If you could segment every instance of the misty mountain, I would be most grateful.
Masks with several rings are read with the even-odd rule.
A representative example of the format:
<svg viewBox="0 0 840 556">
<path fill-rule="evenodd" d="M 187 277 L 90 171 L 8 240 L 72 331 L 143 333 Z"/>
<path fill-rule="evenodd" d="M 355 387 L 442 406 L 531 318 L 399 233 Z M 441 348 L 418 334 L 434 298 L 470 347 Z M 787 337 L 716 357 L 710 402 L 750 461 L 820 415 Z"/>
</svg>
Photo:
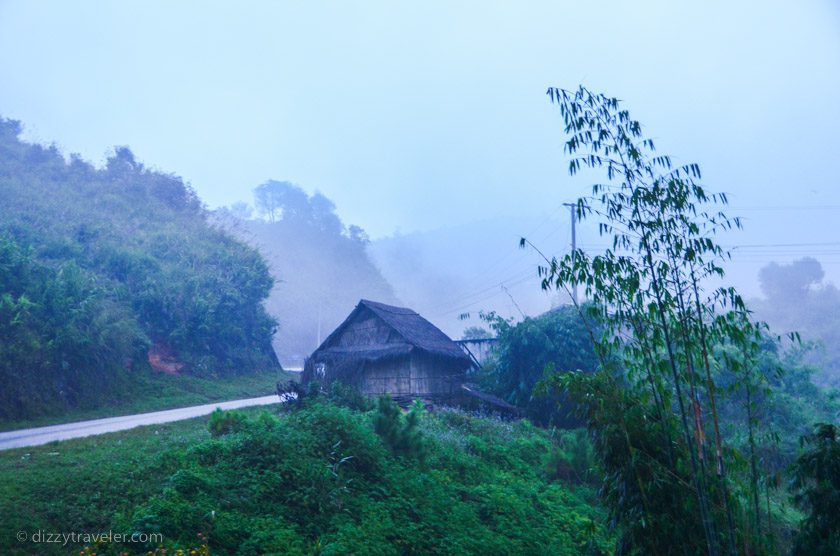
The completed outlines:
<svg viewBox="0 0 840 556">
<path fill-rule="evenodd" d="M 240 238 L 257 248 L 268 262 L 275 284 L 266 303 L 267 310 L 280 323 L 273 344 L 284 366 L 301 366 L 303 361 L 336 326 L 341 323 L 362 298 L 391 303 L 399 303 L 392 288 L 372 262 L 368 253 L 369 240 L 363 229 L 352 225 L 346 227 L 335 213 L 335 204 L 319 193 L 309 195 L 299 187 L 288 182 L 269 181 L 255 189 L 255 203 L 262 217 L 254 217 L 252 210 L 243 204 L 216 211 L 216 219 Z"/>
</svg>

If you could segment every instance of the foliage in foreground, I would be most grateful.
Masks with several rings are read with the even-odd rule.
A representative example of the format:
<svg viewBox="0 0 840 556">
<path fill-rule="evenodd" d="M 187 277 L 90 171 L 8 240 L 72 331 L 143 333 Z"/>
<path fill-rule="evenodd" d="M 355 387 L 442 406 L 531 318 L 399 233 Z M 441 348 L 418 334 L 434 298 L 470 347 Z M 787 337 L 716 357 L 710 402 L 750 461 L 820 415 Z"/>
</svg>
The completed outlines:
<svg viewBox="0 0 840 556">
<path fill-rule="evenodd" d="M 90 437 L 28 448 L 0 452 L 0 554 L 13 556 L 44 555 L 67 555 L 73 547 L 63 547 L 59 544 L 41 544 L 37 546 L 19 542 L 15 537 L 16 531 L 26 531 L 31 535 L 34 531 L 101 532 L 110 529 L 116 514 L 143 503 L 153 494 L 159 492 L 164 481 L 182 465 L 183 455 L 191 445 L 209 438 L 204 420 L 189 420 L 160 426 L 139 428 L 114 434 Z"/>
<path fill-rule="evenodd" d="M 162 532 L 170 550 L 195 546 L 197 533 L 206 534 L 211 554 L 605 554 L 610 552 L 611 542 L 589 486 L 577 484 L 571 466 L 592 464 L 578 461 L 573 452 L 575 437 L 555 437 L 524 422 L 510 423 L 450 410 L 430 414 L 415 407 L 413 418 L 393 412 L 392 402 L 382 401 L 376 410 L 360 412 L 321 399 L 309 402 L 278 417 L 267 412 L 243 414 L 232 412 L 216 414 L 209 425 L 216 435 L 183 451 L 160 493 L 119 514 L 110 525 L 118 531 Z M 100 553 L 121 550 L 151 550 L 155 547 L 99 547 Z M 422 454 L 410 445 L 422 442 Z"/>
<path fill-rule="evenodd" d="M 524 409 L 530 421 L 543 426 L 580 426 L 580 420 L 574 417 L 573 402 L 564 393 L 540 387 L 542 380 L 568 372 L 592 373 L 599 365 L 585 320 L 574 306 L 563 306 L 537 317 L 530 317 L 516 323 L 491 315 L 484 315 L 497 334 L 498 342 L 491 359 L 483 366 L 476 378 L 483 388 Z M 799 451 L 799 439 L 811 431 L 813 423 L 836 419 L 840 412 L 840 392 L 826 390 L 814 384 L 812 378 L 818 371 L 804 362 L 810 358 L 810 350 L 794 346 L 785 350 L 770 338 L 765 338 L 756 360 L 756 367 L 767 380 L 763 387 L 752 392 L 750 414 L 755 423 L 755 431 L 762 440 L 758 460 L 761 469 L 770 475 L 783 472 L 796 458 Z M 720 399 L 719 416 L 722 437 L 743 454 L 749 451 L 748 438 L 742 425 L 748 417 L 745 392 L 737 389 L 738 377 L 725 367 L 714 369 L 713 377 L 722 390 L 736 388 L 729 395 Z"/>
<path fill-rule="evenodd" d="M 498 319 L 489 319 L 498 333 L 499 342 L 492 361 L 483 367 L 480 378 L 484 387 L 524 408 L 535 422 L 562 426 L 564 422 L 556 416 L 566 417 L 573 406 L 569 393 L 577 400 L 592 400 L 598 403 L 585 404 L 584 420 L 601 422 L 599 453 L 605 458 L 607 468 L 626 465 L 634 459 L 626 452 L 625 427 L 636 453 L 654 456 L 651 463 L 667 459 L 667 442 L 662 440 L 662 423 L 650 420 L 642 402 L 630 392 L 595 376 L 581 376 L 572 381 L 573 392 L 541 388 L 549 385 L 568 369 L 592 372 L 597 365 L 584 320 L 574 307 L 569 306 L 515 324 Z M 756 360 L 758 371 L 768 379 L 762 388 L 752 390 L 748 408 L 745 389 L 738 387 L 738 377 L 725 367 L 714 370 L 715 381 L 724 390 L 732 390 L 729 395 L 720 399 L 719 413 L 722 438 L 727 442 L 734 462 L 741 466 L 750 465 L 743 454 L 750 454 L 750 433 L 743 425 L 749 417 L 753 422 L 753 439 L 756 449 L 756 468 L 765 478 L 760 485 L 763 507 L 762 523 L 787 544 L 798 526 L 799 515 L 794 509 L 788 492 L 781 487 L 790 467 L 800 454 L 800 437 L 808 434 L 815 422 L 830 421 L 840 415 L 840 394 L 822 389 L 812 382 L 813 368 L 803 363 L 809 352 L 795 347 L 782 352 L 776 342 L 766 339 Z M 636 464 L 645 483 L 645 498 L 655 502 L 661 521 L 648 522 L 645 533 L 653 536 L 660 526 L 670 530 L 663 537 L 680 535 L 669 515 L 686 511 L 685 496 L 691 497 L 690 490 L 674 489 L 671 483 L 657 480 L 658 465 L 647 466 L 647 457 L 636 457 Z M 634 489 L 617 488 L 613 483 L 632 470 L 625 469 L 617 473 L 607 473 L 602 484 L 605 495 L 623 491 L 624 499 L 607 500 L 609 506 L 634 504 L 634 498 L 625 496 Z M 590 359 L 576 357 L 576 353 L 589 354 Z M 823 515 L 834 515 L 824 509 Z M 829 496 L 822 505 L 832 501 Z M 811 506 L 801 506 L 807 512 Z"/>
<path fill-rule="evenodd" d="M 780 552 L 780 540 L 773 529 L 769 502 L 764 509 L 761 486 L 771 483 L 759 464 L 764 441 L 758 436 L 757 403 L 768 389 L 772 376 L 762 364 L 767 326 L 754 320 L 735 288 L 722 286 L 706 291 L 724 276 L 724 265 L 731 255 L 715 241 L 718 233 L 740 227 L 740 220 L 727 217 L 718 207 L 726 204 L 726 196 L 705 191 L 698 164 L 673 167 L 669 157 L 657 154 L 653 143 L 617 100 L 580 88 L 574 92 L 552 88 L 547 92 L 562 114 L 571 175 L 584 168 L 606 172 L 606 182 L 592 185 L 592 195 L 576 201 L 576 218 L 597 220 L 599 233 L 609 239 L 609 247 L 595 255 L 578 249 L 562 257 L 550 259 L 539 269 L 544 289 L 570 290 L 582 286 L 589 303 L 580 309 L 588 324 L 600 368 L 596 374 L 573 373 L 554 376 L 545 381 L 545 391 L 560 390 L 570 393 L 588 427 L 607 478 L 601 492 L 619 529 L 618 554 L 643 554 L 770 554 Z M 741 404 L 746 441 L 743 454 L 733 450 L 722 433 L 721 409 L 725 403 Z M 728 378 L 722 389 L 721 376 Z"/>
<path fill-rule="evenodd" d="M 793 467 L 794 477 L 792 486 L 796 492 L 795 501 L 808 513 L 795 540 L 795 554 L 818 556 L 827 556 L 840 553 L 840 520 L 837 513 L 840 508 L 840 440 L 837 426 L 823 423 L 817 426 L 813 434 L 803 437 L 803 442 L 806 449 L 799 457 Z"/>
</svg>

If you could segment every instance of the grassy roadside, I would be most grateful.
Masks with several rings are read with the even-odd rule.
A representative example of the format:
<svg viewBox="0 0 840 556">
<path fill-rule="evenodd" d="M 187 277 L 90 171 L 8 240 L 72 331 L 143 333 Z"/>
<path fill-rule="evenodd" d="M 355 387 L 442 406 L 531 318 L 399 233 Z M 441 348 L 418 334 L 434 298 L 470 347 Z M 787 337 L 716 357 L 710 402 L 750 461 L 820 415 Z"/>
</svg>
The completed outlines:
<svg viewBox="0 0 840 556">
<path fill-rule="evenodd" d="M 122 402 L 91 409 L 76 409 L 58 414 L 45 415 L 26 420 L 8 421 L 0 421 L 0 432 L 12 430 L 72 422 L 84 420 L 142 413 L 236 399 L 261 396 L 273 393 L 277 382 L 290 379 L 293 374 L 280 371 L 257 372 L 239 376 L 210 379 L 190 376 L 174 376 L 142 370 L 131 383 L 131 390 L 123 393 Z"/>
<path fill-rule="evenodd" d="M 260 407 L 41 446 L 0 452 L 0 553 L 9 555 L 78 553 L 82 544 L 35 544 L 17 539 L 19 531 L 30 537 L 37 532 L 160 532 L 169 552 L 199 545 L 197 532 L 210 535 L 207 548 L 214 554 L 514 554 L 603 555 L 611 551 L 612 541 L 591 485 L 576 479 L 577 462 L 574 434 L 543 431 L 525 422 L 509 423 L 452 410 L 417 414 L 414 421 L 396 411 L 356 410 L 317 400 L 301 409 L 277 413 L 277 406 Z M 155 547 L 109 544 L 94 547 L 97 554 L 145 553 Z"/>
<path fill-rule="evenodd" d="M 15 536 L 21 530 L 31 536 L 38 529 L 49 532 L 94 532 L 107 531 L 115 515 L 130 509 L 162 491 L 168 477 L 183 465 L 187 448 L 210 438 L 206 425 L 208 416 L 166 424 L 140 427 L 131 430 L 0 452 L 0 554 L 65 554 L 71 550 L 60 545 L 20 543 Z M 240 410 L 246 413 L 264 411 L 263 407 Z"/>
</svg>

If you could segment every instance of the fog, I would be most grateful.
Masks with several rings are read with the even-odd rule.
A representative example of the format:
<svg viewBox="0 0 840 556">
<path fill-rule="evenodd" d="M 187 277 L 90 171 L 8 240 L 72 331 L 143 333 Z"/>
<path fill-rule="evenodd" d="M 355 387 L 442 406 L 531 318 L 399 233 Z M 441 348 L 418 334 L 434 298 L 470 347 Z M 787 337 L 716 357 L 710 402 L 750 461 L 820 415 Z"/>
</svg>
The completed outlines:
<svg viewBox="0 0 840 556">
<path fill-rule="evenodd" d="M 840 555 L 840 183 L 840 0 L 577 1 L 191 0 L 0 0 L 0 524 L 17 535 L 0 535 L 0 553 L 155 554 L 612 554 L 779 554 Z"/>
<path fill-rule="evenodd" d="M 787 264 L 772 263 L 762 268 L 759 277 L 763 298 L 752 300 L 751 306 L 759 318 L 766 320 L 774 332 L 784 335 L 795 332 L 799 334 L 802 342 L 801 347 L 797 343 L 796 348 L 806 350 L 806 359 L 817 371 L 814 377 L 815 381 L 825 386 L 840 387 L 840 291 L 835 285 L 824 280 L 825 274 L 821 264 L 814 258 L 806 257 Z"/>
<path fill-rule="evenodd" d="M 49 143 L 102 164 L 114 145 L 129 145 L 140 162 L 184 177 L 211 209 L 252 201 L 252 189 L 270 179 L 293 182 L 310 195 L 320 191 L 344 226 L 357 225 L 373 240 L 366 251 L 382 276 L 355 288 L 353 294 L 383 296 L 383 277 L 399 302 L 414 306 L 453 335 L 476 322 L 478 310 L 495 310 L 512 317 L 537 314 L 559 301 L 539 291 L 533 271 L 540 257 L 517 248 L 518 237 L 526 235 L 549 254 L 561 254 L 569 245 L 569 216 L 561 205 L 588 191 L 589 180 L 567 176 L 560 117 L 543 93 L 548 85 L 574 88 L 579 83 L 622 99 L 661 149 L 680 162 L 699 162 L 707 189 L 729 193 L 732 214 L 744 216 L 745 229 L 721 240 L 736 254 L 728 269 L 730 279 L 750 297 L 761 299 L 758 270 L 771 262 L 788 263 L 806 256 L 816 257 L 824 271 L 823 283 L 840 283 L 836 218 L 840 215 L 840 192 L 835 166 L 840 118 L 840 6 L 828 1 L 712 3 L 690 6 L 668 2 L 622 3 L 536 2 L 524 7 L 506 3 L 308 3 L 104 2 L 0 2 L 0 114 L 23 121 L 26 140 Z M 596 230 L 583 224 L 577 232 L 580 246 L 596 249 L 601 245 Z M 300 263 L 275 272 L 279 280 L 308 280 Z M 309 298 L 301 310 L 317 311 Z"/>
</svg>

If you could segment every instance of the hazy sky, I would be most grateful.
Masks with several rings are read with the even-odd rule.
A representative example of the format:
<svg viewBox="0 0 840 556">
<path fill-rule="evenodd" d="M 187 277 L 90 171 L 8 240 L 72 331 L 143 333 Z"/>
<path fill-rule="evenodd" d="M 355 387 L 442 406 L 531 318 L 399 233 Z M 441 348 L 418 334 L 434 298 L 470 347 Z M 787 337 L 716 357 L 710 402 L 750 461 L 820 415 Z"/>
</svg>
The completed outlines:
<svg viewBox="0 0 840 556">
<path fill-rule="evenodd" d="M 751 245 L 798 244 L 745 249 L 740 264 L 754 266 L 773 258 L 816 254 L 831 272 L 840 272 L 840 3 L 830 0 L 727 2 L 396 2 L 52 2 L 0 0 L 0 115 L 24 121 L 27 139 L 52 143 L 100 164 L 112 145 L 128 145 L 144 163 L 185 177 L 211 207 L 250 199 L 250 189 L 269 178 L 292 181 L 333 198 L 344 221 L 361 225 L 374 236 L 444 227 L 501 215 L 532 216 L 537 221 L 588 188 L 587 182 L 567 177 L 559 115 L 543 93 L 548 85 L 574 88 L 580 83 L 623 99 L 663 152 L 701 163 L 709 189 L 729 192 L 735 212 L 746 216 L 748 230 L 732 242 Z"/>
</svg>

